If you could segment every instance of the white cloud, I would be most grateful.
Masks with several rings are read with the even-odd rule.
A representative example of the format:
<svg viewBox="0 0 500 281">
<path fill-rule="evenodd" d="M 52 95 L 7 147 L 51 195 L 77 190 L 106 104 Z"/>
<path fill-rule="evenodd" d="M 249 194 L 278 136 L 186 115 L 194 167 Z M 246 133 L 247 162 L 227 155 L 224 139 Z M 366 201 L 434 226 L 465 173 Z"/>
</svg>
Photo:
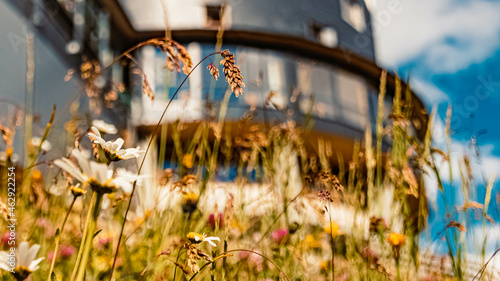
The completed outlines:
<svg viewBox="0 0 500 281">
<path fill-rule="evenodd" d="M 475 225 L 468 229 L 468 233 L 471 237 L 471 243 L 470 247 L 472 247 L 475 249 L 480 249 L 483 245 L 485 237 L 487 238 L 485 255 L 492 255 L 496 249 L 500 248 L 500 225 L 498 224 L 493 225 L 489 224 L 485 225 L 483 230 L 483 224 L 478 224 L 480 225 Z"/>
<path fill-rule="evenodd" d="M 423 102 L 426 106 L 431 106 L 445 102 L 450 101 L 450 99 L 446 93 L 441 90 L 431 83 L 425 81 L 414 77 L 412 77 L 411 84 L 412 89 Z"/>
<path fill-rule="evenodd" d="M 378 62 L 387 67 L 393 68 L 405 62 L 418 56 L 423 55 L 426 64 L 430 66 L 434 72 L 448 73 L 463 69 L 471 64 L 481 62 L 494 52 L 500 44 L 500 2 L 480 0 L 459 3 L 455 0 L 379 0 L 372 11 L 375 31 L 375 38 Z"/>
<path fill-rule="evenodd" d="M 483 225 L 476 225 L 468 229 L 467 234 L 470 237 L 466 240 L 469 242 L 467 246 L 468 250 L 471 254 L 468 255 L 468 261 L 473 264 L 483 265 L 493 254 L 496 250 L 500 248 L 500 225 L 491 225 L 487 224 L 483 229 Z M 499 272 L 497 272 L 497 277 L 500 277 L 500 254 L 498 254 L 489 262 L 488 269 L 494 269 Z M 481 250 L 486 237 L 485 253 L 484 258 L 481 254 Z"/>
<path fill-rule="evenodd" d="M 450 146 L 451 153 L 450 157 L 452 178 L 450 181 L 450 163 L 439 158 L 436 158 L 438 171 L 443 184 L 452 184 L 457 187 L 461 187 L 461 180 L 460 171 L 466 168 L 463 165 L 465 154 L 469 155 L 471 170 L 477 185 L 481 185 L 488 182 L 494 175 L 497 183 L 500 176 L 500 158 L 491 154 L 493 148 L 491 144 L 486 144 L 479 147 L 481 153 L 480 157 L 477 157 L 475 147 L 470 145 L 470 141 L 463 141 L 452 139 Z M 445 133 L 445 122 L 438 117 L 433 121 L 432 126 L 433 146 L 447 152 Z M 438 185 L 437 178 L 432 170 L 428 169 L 427 173 L 424 177 L 424 183 L 427 193 L 428 199 L 433 206 L 437 207 Z M 463 200 L 460 192 L 455 199 L 459 202 Z"/>
</svg>

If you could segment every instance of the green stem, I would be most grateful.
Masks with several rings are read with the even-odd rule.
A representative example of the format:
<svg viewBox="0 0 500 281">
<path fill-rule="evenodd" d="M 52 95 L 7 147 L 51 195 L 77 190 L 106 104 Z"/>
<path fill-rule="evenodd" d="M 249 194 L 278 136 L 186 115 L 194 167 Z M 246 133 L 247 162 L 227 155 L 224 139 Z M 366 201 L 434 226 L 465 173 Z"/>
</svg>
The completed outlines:
<svg viewBox="0 0 500 281">
<path fill-rule="evenodd" d="M 255 254 L 262 257 L 263 258 L 275 266 L 281 274 L 282 278 L 287 281 L 289 281 L 290 280 L 283 270 L 271 259 L 265 256 L 260 253 L 250 250 L 242 249 L 234 249 L 232 250 L 226 251 L 222 253 L 218 256 L 214 258 L 211 262 L 208 262 L 201 267 L 199 271 L 194 274 L 193 275 L 189 280 L 190 281 L 194 280 L 195 277 L 207 266 L 221 258 L 232 256 L 227 254 L 234 252 L 246 252 Z"/>
<path fill-rule="evenodd" d="M 400 273 L 399 258 L 396 258 L 396 266 L 397 276 L 396 280 L 399 281 L 401 281 Z"/>
<path fill-rule="evenodd" d="M 177 257 L 175 263 L 176 265 L 174 269 L 174 275 L 173 280 L 175 281 L 176 277 L 177 265 L 180 257 L 181 251 L 182 248 L 180 248 L 178 252 Z"/>
<path fill-rule="evenodd" d="M 97 221 L 100 211 L 103 194 L 95 192 L 96 198 L 94 205 L 92 207 L 92 215 L 86 237 L 84 249 L 81 261 L 78 268 L 76 280 L 79 281 L 83 281 L 84 279 L 88 261 L 89 259 L 90 252 L 92 248 L 94 235 L 97 224 Z"/>
<path fill-rule="evenodd" d="M 74 196 L 73 200 L 70 205 L 67 213 L 61 226 L 60 231 L 56 229 L 56 236 L 55 247 L 53 256 L 50 268 L 48 275 L 47 281 L 51 281 L 52 280 L 51 276 L 55 265 L 55 263 L 57 256 L 60 239 L 64 230 L 65 225 L 77 198 L 77 196 Z"/>
<path fill-rule="evenodd" d="M 76 276 L 82 256 L 87 234 L 88 229 L 92 212 L 92 208 L 93 207 L 89 207 L 82 236 L 82 240 L 78 251 L 77 257 L 72 274 L 70 280 L 74 280 Z M 94 206 L 96 198 L 96 194 L 94 192 L 91 199 L 91 201 L 90 206 Z"/>
<path fill-rule="evenodd" d="M 332 265 L 331 280 L 334 281 L 334 272 L 335 268 L 334 263 L 335 247 L 333 235 L 333 230 L 331 214 L 330 201 L 328 201 L 329 207 L 328 206 L 330 225 L 330 231 L 331 249 L 332 254 L 331 261 Z"/>
</svg>

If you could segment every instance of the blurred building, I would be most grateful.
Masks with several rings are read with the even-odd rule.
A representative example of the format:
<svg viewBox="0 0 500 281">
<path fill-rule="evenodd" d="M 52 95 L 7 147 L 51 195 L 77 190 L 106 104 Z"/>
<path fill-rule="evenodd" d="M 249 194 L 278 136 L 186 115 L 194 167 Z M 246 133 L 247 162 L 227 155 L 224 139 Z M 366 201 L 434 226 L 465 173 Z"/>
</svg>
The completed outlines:
<svg viewBox="0 0 500 281">
<path fill-rule="evenodd" d="M 171 35 L 173 39 L 186 46 L 195 64 L 216 49 L 219 33 L 223 48 L 236 55 L 236 63 L 241 69 L 246 86 L 243 95 L 237 98 L 232 94 L 229 100 L 226 121 L 235 128 L 241 118 L 252 110 L 253 114 L 252 124 L 273 125 L 285 121 L 289 115 L 299 125 L 305 125 L 312 116 L 314 126 L 308 141 L 313 150 L 319 138 L 334 143 L 331 158 L 334 169 L 340 154 L 345 163 L 351 159 L 355 142 L 363 138 L 368 127 L 374 130 L 378 110 L 379 82 L 382 70 L 375 62 L 373 34 L 370 15 L 363 0 L 314 0 L 310 1 L 288 0 L 230 0 L 226 1 L 204 0 L 142 0 L 8 0 L 0 4 L 5 8 L 3 12 L 16 19 L 19 32 L 9 37 L 11 46 L 27 47 L 15 43 L 32 33 L 35 38 L 36 79 L 44 78 L 33 90 L 21 88 L 26 92 L 25 100 L 30 102 L 31 112 L 36 112 L 37 100 L 44 104 L 59 103 L 64 115 L 75 108 L 63 105 L 85 96 L 81 93 L 66 95 L 49 85 L 64 84 L 65 69 L 75 68 L 72 83 L 81 86 L 86 82 L 78 77 L 82 58 L 98 59 L 103 66 L 109 65 L 116 56 L 144 40 Z M 174 93 L 186 76 L 181 72 L 171 72 L 164 67 L 166 56 L 153 46 L 145 46 L 132 53 L 133 63 L 116 63 L 95 80 L 98 95 L 81 99 L 79 106 L 84 107 L 89 119 L 101 119 L 117 125 L 122 136 L 127 132 L 126 145 L 145 144 L 171 98 L 174 99 L 162 122 L 168 124 L 179 120 L 194 127 L 202 120 L 211 117 L 208 104 L 213 103 L 216 108 L 223 99 L 228 87 L 222 76 L 216 82 L 206 69 L 211 60 L 205 61 L 189 78 L 174 98 Z M 425 134 L 428 116 L 423 104 L 412 93 L 413 110 L 412 119 L 413 133 L 421 139 Z M 387 78 L 387 95 L 385 101 L 385 122 L 389 122 L 396 77 L 389 74 Z M 290 158 L 275 169 L 285 172 L 294 171 L 288 176 L 298 180 L 299 167 L 297 159 Z M 236 193 L 235 168 L 215 180 L 224 181 Z M 159 159 L 169 159 L 174 150 L 171 142 L 155 151 Z M 146 74 L 155 96 L 154 103 L 144 94 L 142 70 Z M 165 161 L 163 167 L 157 167 L 156 159 L 150 159 L 145 174 L 174 164 Z M 353 212 L 347 209 L 337 213 L 343 217 L 346 225 L 352 225 Z M 17 80 L 24 86 L 25 69 L 21 67 Z M 256 199 L 261 199 L 260 187 L 250 186 Z M 299 179 L 297 183 L 291 193 L 298 194 L 302 187 Z M 188 129 L 182 137 L 186 140 L 191 140 L 193 131 Z M 30 56 L 20 58 L 16 65 L 26 65 Z M 256 200 L 260 213 L 268 210 Z M 269 104 L 265 102 L 271 91 L 275 93 Z M 3 65 L 2 73 L 9 73 L 8 66 Z M 369 216 L 359 218 L 369 225 Z M 390 147 L 390 139 L 385 139 L 385 148 Z M 121 105 L 107 107 L 108 101 Z M 64 155 L 66 151 L 58 151 L 57 156 Z M 103 110 L 94 108 L 97 102 Z M 252 197 L 244 194 L 242 200 Z"/>
<path fill-rule="evenodd" d="M 336 152 L 349 159 L 352 153 L 353 140 L 361 139 L 367 127 L 374 128 L 377 108 L 379 78 L 382 70 L 375 64 L 373 36 L 370 13 L 362 0 L 268 1 L 257 0 L 249 1 L 237 0 L 225 1 L 203 0 L 176 1 L 172 0 L 159 1 L 105 0 L 23 0 L 6 2 L 9 7 L 25 17 L 25 25 L 32 29 L 36 37 L 46 41 L 59 64 L 66 64 L 68 68 L 78 66 L 82 56 L 99 59 L 103 65 L 108 65 L 114 56 L 145 39 L 164 36 L 166 27 L 171 31 L 172 38 L 186 46 L 195 63 L 215 50 L 218 30 L 223 29 L 222 49 L 228 49 L 236 55 L 236 62 L 241 68 L 246 86 L 243 97 L 229 99 L 227 122 L 236 121 L 251 109 L 255 109 L 255 122 L 279 122 L 275 108 L 293 110 L 296 122 L 302 123 L 309 112 L 314 118 L 314 133 L 329 138 L 335 142 Z M 112 83 L 124 83 L 130 90 L 122 94 L 127 98 L 120 98 L 129 110 L 130 119 L 122 119 L 123 111 L 104 110 L 92 117 L 113 121 L 133 132 L 144 132 L 138 137 L 145 137 L 156 122 L 185 75 L 164 68 L 165 56 L 158 50 L 150 46 L 139 49 L 134 55 L 151 82 L 155 97 L 153 104 L 142 92 L 141 77 L 128 68 L 118 64 L 104 74 L 102 89 L 110 88 Z M 185 122 L 193 122 L 204 118 L 206 100 L 220 102 L 228 88 L 223 78 L 215 82 L 206 70 L 207 61 L 193 73 L 175 98 L 164 119 L 165 123 L 180 119 Z M 421 102 L 415 97 L 414 132 L 421 136 L 425 131 L 427 115 Z M 386 117 L 391 106 L 395 78 L 389 74 L 386 102 Z M 48 97 L 43 101 L 62 100 L 53 93 L 34 93 Z M 270 91 L 276 92 L 271 105 L 263 105 Z"/>
<path fill-rule="evenodd" d="M 120 0 L 101 2 L 110 12 L 116 38 L 122 41 L 122 51 L 143 40 L 153 37 L 164 36 L 167 26 L 173 38 L 186 46 L 195 63 L 214 51 L 219 29 L 223 29 L 222 49 L 228 49 L 236 55 L 236 62 L 241 68 L 246 86 L 243 97 L 230 97 L 227 121 L 235 122 L 251 109 L 257 113 L 253 121 L 274 123 L 280 120 L 275 108 L 294 110 L 294 120 L 303 125 L 306 114 L 311 113 L 314 118 L 314 133 L 332 140 L 335 144 L 334 163 L 338 152 L 346 159 L 351 159 L 354 140 L 362 138 L 367 127 L 375 128 L 381 69 L 375 64 L 373 34 L 370 15 L 364 1 L 347 0 L 329 1 L 245 1 L 241 0 L 227 1 L 200 0 L 182 1 L 142 1 Z M 154 125 L 184 77 L 182 73 L 170 72 L 164 68 L 165 55 L 153 47 L 141 48 L 136 56 L 153 85 L 155 99 L 154 104 L 143 94 L 139 86 L 133 90 L 131 106 L 131 122 L 135 128 L 143 128 L 146 136 Z M 180 119 L 185 122 L 193 122 L 206 117 L 204 109 L 206 99 L 217 102 L 222 100 L 227 89 L 224 79 L 214 82 L 211 76 L 205 69 L 210 61 L 206 61 L 199 71 L 194 72 L 175 98 L 164 119 L 167 123 Z M 424 107 L 415 96 L 415 133 L 422 136 L 425 131 L 427 117 Z M 389 75 L 386 102 L 386 117 L 392 106 L 394 77 Z M 272 100 L 274 106 L 263 104 L 271 90 L 276 94 Z"/>
</svg>

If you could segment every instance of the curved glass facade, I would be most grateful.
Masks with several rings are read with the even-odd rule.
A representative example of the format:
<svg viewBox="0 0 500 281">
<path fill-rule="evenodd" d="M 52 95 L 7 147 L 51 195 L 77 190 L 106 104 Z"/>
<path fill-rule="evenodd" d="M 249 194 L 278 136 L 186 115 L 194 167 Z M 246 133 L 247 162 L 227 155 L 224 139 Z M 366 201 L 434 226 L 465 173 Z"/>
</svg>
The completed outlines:
<svg viewBox="0 0 500 281">
<path fill-rule="evenodd" d="M 368 126 L 374 127 L 377 109 L 378 91 L 362 76 L 333 65 L 301 57 L 280 51 L 241 46 L 228 45 L 223 47 L 236 54 L 236 63 L 241 69 L 246 86 L 243 95 L 238 98 L 232 95 L 229 101 L 228 121 L 236 121 L 252 108 L 258 111 L 263 109 L 266 98 L 272 90 L 275 94 L 271 101 L 275 105 L 267 105 L 270 121 L 277 121 L 284 118 L 281 113 L 276 112 L 276 107 L 293 111 L 296 120 L 300 121 L 305 115 L 310 113 L 317 120 L 316 129 L 331 134 L 346 134 L 352 137 L 352 132 L 363 133 Z M 229 87 L 223 78 L 222 68 L 218 62 L 220 58 L 212 57 L 204 61 L 181 88 L 165 117 L 165 123 L 179 119 L 188 122 L 203 118 L 203 110 L 199 110 L 207 99 L 217 102 L 221 101 Z M 168 101 L 186 76 L 182 73 L 172 72 L 164 68 L 165 55 L 153 48 L 145 48 L 140 51 L 139 57 L 155 91 L 156 97 L 153 104 L 139 92 L 135 96 L 136 110 L 138 102 L 142 102 L 148 110 L 143 110 L 141 114 L 131 112 L 136 125 L 148 125 L 155 124 Z M 187 46 L 195 63 L 215 51 L 212 44 L 191 43 Z M 221 76 L 216 82 L 205 68 L 212 62 L 220 67 Z"/>
</svg>

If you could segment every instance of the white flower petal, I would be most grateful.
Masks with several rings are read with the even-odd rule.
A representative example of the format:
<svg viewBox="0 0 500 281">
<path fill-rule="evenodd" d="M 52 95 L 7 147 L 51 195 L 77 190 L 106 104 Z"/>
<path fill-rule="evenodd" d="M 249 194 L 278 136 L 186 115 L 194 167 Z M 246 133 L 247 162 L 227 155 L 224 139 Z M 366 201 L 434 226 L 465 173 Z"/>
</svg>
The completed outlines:
<svg viewBox="0 0 500 281">
<path fill-rule="evenodd" d="M 54 164 L 64 170 L 76 179 L 82 183 L 86 183 L 87 179 L 80 171 L 69 159 L 64 158 L 62 159 L 58 159 L 54 161 Z"/>
<path fill-rule="evenodd" d="M 31 246 L 26 254 L 25 259 L 25 263 L 24 265 L 29 267 L 29 266 L 31 263 L 35 258 L 40 248 L 40 245 L 36 244 L 32 246 Z"/>
<path fill-rule="evenodd" d="M 120 158 L 126 160 L 124 159 L 129 159 L 136 158 L 140 157 L 142 153 L 146 152 L 144 151 L 139 150 L 139 147 L 136 148 L 131 148 L 124 150 L 119 151 L 120 153 Z"/>
<path fill-rule="evenodd" d="M 108 196 L 103 196 L 103 199 L 101 204 L 101 208 L 102 210 L 106 210 L 111 204 L 111 201 Z"/>
<path fill-rule="evenodd" d="M 220 238 L 218 237 L 205 237 L 204 240 L 205 241 L 209 243 L 211 245 L 215 247 L 218 246 L 212 241 L 216 241 L 220 242 Z"/>
<path fill-rule="evenodd" d="M 3 251 L 1 252 L 0 253 L 0 269 L 7 270 L 5 271 L 10 271 L 11 268 L 10 265 L 6 264 L 9 262 L 9 257 L 7 252 Z"/>
<path fill-rule="evenodd" d="M 29 248 L 29 243 L 25 241 L 21 243 L 18 249 L 17 265 L 22 266 L 27 266 L 28 264 L 28 260 L 27 260 Z"/>
<path fill-rule="evenodd" d="M 97 138 L 92 142 L 100 144 L 100 146 L 104 149 L 106 149 L 107 145 L 107 143 L 104 139 L 100 138 Z"/>
<path fill-rule="evenodd" d="M 48 151 L 52 149 L 52 147 L 51 143 L 47 140 L 45 140 L 42 144 L 41 149 L 44 151 Z"/>
<path fill-rule="evenodd" d="M 94 125 L 93 127 L 92 125 L 91 130 L 93 133 L 97 138 L 101 138 L 101 135 L 98 129 L 98 127 L 97 129 Z"/>
<path fill-rule="evenodd" d="M 97 138 L 99 138 L 96 134 L 92 133 L 88 133 L 88 135 L 92 142 L 96 142 Z"/>
<path fill-rule="evenodd" d="M 31 272 L 33 272 L 39 269 L 39 263 L 43 260 L 45 259 L 42 257 L 40 258 L 39 258 L 35 260 L 34 260 L 30 263 L 29 267 L 28 267 Z"/>
<path fill-rule="evenodd" d="M 122 138 L 118 138 L 114 143 L 115 143 L 116 147 L 115 151 L 120 150 L 124 143 L 124 140 Z"/>
<path fill-rule="evenodd" d="M 113 170 L 111 169 L 107 169 L 106 178 L 108 179 L 112 178 L 113 174 Z"/>
<path fill-rule="evenodd" d="M 89 159 L 88 159 L 77 149 L 73 149 L 71 155 L 76 158 L 77 161 L 79 166 L 83 173 L 87 175 L 88 177 L 92 177 L 92 171 L 89 163 Z"/>
<path fill-rule="evenodd" d="M 130 179 L 123 177 L 117 177 L 119 178 L 115 178 L 111 183 L 117 186 L 117 188 L 121 188 L 125 193 L 131 193 L 133 188 L 133 185 Z"/>
<path fill-rule="evenodd" d="M 111 134 L 115 134 L 117 131 L 116 127 L 114 125 L 110 124 L 107 123 L 102 120 L 94 120 L 92 124 L 93 124 L 94 127 L 92 128 L 96 128 L 104 133 Z"/>
<path fill-rule="evenodd" d="M 33 145 L 35 147 L 39 147 L 41 145 L 41 150 L 46 151 L 47 151 L 51 150 L 52 146 L 48 140 L 43 140 L 45 141 L 41 144 L 41 139 L 40 137 L 33 137 L 31 140 L 31 145 Z"/>
<path fill-rule="evenodd" d="M 107 165 L 105 164 L 94 162 L 90 162 L 90 164 L 92 172 L 92 177 L 94 177 L 100 184 L 104 184 L 105 183 L 107 179 L 107 175 L 108 169 Z"/>
</svg>

